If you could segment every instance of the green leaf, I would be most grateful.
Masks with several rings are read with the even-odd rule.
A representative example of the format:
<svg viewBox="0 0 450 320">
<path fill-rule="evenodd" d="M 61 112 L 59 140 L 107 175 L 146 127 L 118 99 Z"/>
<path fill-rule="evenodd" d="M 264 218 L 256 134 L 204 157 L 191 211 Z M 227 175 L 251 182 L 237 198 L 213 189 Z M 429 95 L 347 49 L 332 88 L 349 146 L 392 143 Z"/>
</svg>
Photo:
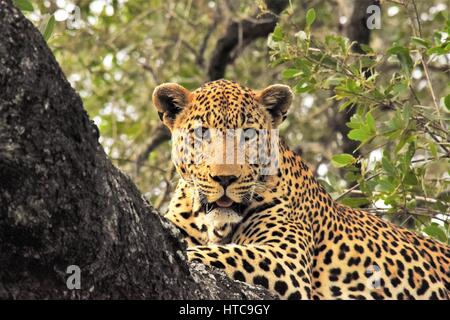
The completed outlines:
<svg viewBox="0 0 450 320">
<path fill-rule="evenodd" d="M 383 156 L 382 159 L 382 166 L 383 168 L 389 175 L 394 176 L 396 175 L 396 169 L 389 159 L 385 156 Z"/>
<path fill-rule="evenodd" d="M 425 48 L 429 48 L 430 46 L 429 40 L 428 42 L 427 40 L 417 37 L 411 37 L 411 41 L 417 45 L 418 45 Z"/>
<path fill-rule="evenodd" d="M 335 189 L 329 182 L 322 178 L 318 178 L 318 180 L 322 186 L 326 189 L 326 191 L 330 193 L 335 192 Z"/>
<path fill-rule="evenodd" d="M 365 129 L 367 128 L 361 127 L 363 128 L 355 129 L 351 130 L 348 134 L 348 138 L 352 140 L 359 141 L 363 142 L 371 138 L 372 136 L 369 131 Z"/>
<path fill-rule="evenodd" d="M 393 86 L 392 87 L 391 94 L 392 92 L 393 97 L 396 97 L 408 89 L 408 86 L 406 84 L 402 83 L 398 83 Z"/>
<path fill-rule="evenodd" d="M 337 168 L 339 168 L 347 166 L 352 164 L 356 162 L 356 160 L 352 155 L 344 153 L 344 154 L 333 155 L 331 160 L 333 165 Z"/>
<path fill-rule="evenodd" d="M 44 36 L 45 41 L 48 41 L 53 32 L 55 24 L 55 18 L 53 14 L 49 19 L 43 33 L 43 38 Z"/>
<path fill-rule="evenodd" d="M 350 122 L 346 123 L 347 126 L 352 129 L 356 129 L 360 128 L 363 124 L 363 121 L 360 115 L 356 113 L 350 118 Z"/>
<path fill-rule="evenodd" d="M 365 44 L 360 44 L 361 49 L 365 52 L 368 53 L 372 53 L 374 52 L 372 48 L 369 45 Z"/>
<path fill-rule="evenodd" d="M 407 150 L 403 157 L 404 158 L 405 166 L 406 167 L 408 168 L 410 166 L 411 162 L 412 159 L 416 151 L 416 146 L 415 142 L 410 142 Z"/>
<path fill-rule="evenodd" d="M 35 10 L 34 9 L 32 3 L 28 0 L 14 0 L 14 5 L 20 9 L 22 11 L 27 11 L 31 12 Z"/>
<path fill-rule="evenodd" d="M 282 75 L 284 79 L 290 79 L 295 77 L 301 74 L 301 70 L 290 68 L 292 69 L 287 69 L 282 72 Z"/>
<path fill-rule="evenodd" d="M 388 180 L 380 180 L 378 183 L 378 184 L 375 189 L 378 191 L 382 192 L 389 193 L 393 192 L 396 186 L 390 181 Z"/>
<path fill-rule="evenodd" d="M 348 182 L 352 182 L 357 181 L 360 177 L 361 179 L 361 175 L 359 173 L 355 173 L 350 171 L 351 172 L 346 172 L 344 176 L 344 179 Z"/>
<path fill-rule="evenodd" d="M 437 145 L 433 142 L 429 141 L 428 144 L 429 150 L 431 154 L 434 158 L 437 158 L 438 156 L 438 150 Z"/>
<path fill-rule="evenodd" d="M 276 42 L 283 40 L 284 34 L 282 29 L 280 25 L 278 24 L 277 24 L 272 34 L 272 40 Z"/>
<path fill-rule="evenodd" d="M 363 197 L 358 197 L 356 198 L 350 197 L 346 198 L 345 198 L 340 201 L 342 203 L 345 205 L 355 208 L 361 207 L 361 206 L 365 205 L 370 204 L 370 202 L 367 198 Z"/>
<path fill-rule="evenodd" d="M 409 76 L 413 67 L 413 61 L 410 55 L 410 52 L 408 48 L 401 46 L 397 45 L 397 46 L 392 47 L 388 50 L 388 54 L 389 53 L 396 56 L 400 63 L 402 70 L 405 74 Z"/>
<path fill-rule="evenodd" d="M 315 8 L 311 8 L 307 11 L 306 16 L 306 23 L 308 29 L 314 22 L 316 18 Z"/>
<path fill-rule="evenodd" d="M 348 100 L 339 106 L 339 111 L 343 111 L 344 110 L 353 104 L 354 104 L 354 100 L 352 99 L 350 99 Z"/>
<path fill-rule="evenodd" d="M 308 83 L 304 81 L 301 81 L 295 85 L 294 89 L 296 93 L 305 93 L 311 91 L 313 88 L 313 86 Z"/>
<path fill-rule="evenodd" d="M 408 210 L 414 210 L 417 206 L 417 201 L 414 199 L 410 199 L 412 200 L 407 201 L 406 208 Z M 429 218 L 428 216 L 427 218 Z"/>
<path fill-rule="evenodd" d="M 439 55 L 443 55 L 448 53 L 448 50 L 445 49 L 440 46 L 436 47 L 434 47 L 427 50 L 427 55 L 434 55 L 432 54 Z"/>
<path fill-rule="evenodd" d="M 443 242 L 447 242 L 447 237 L 444 230 L 436 223 L 432 223 L 432 224 L 426 227 L 423 231 L 430 236 L 435 238 Z"/>
<path fill-rule="evenodd" d="M 346 80 L 342 77 L 338 75 L 333 75 L 335 76 L 330 76 L 329 78 L 325 79 L 323 86 L 325 89 L 329 89 L 331 87 L 335 87 L 339 85 L 341 85 L 342 81 Z M 338 97 L 337 99 L 339 100 Z"/>
<path fill-rule="evenodd" d="M 366 119 L 369 131 L 372 133 L 375 133 L 376 131 L 376 126 L 374 118 L 371 113 L 368 113 L 366 117 Z"/>
<path fill-rule="evenodd" d="M 448 95 L 445 97 L 444 97 L 443 101 L 444 99 L 444 106 L 446 107 L 447 111 L 449 111 L 450 113 L 450 94 Z"/>
<path fill-rule="evenodd" d="M 409 171 L 411 172 L 406 173 L 406 174 L 403 180 L 404 184 L 412 186 L 418 185 L 418 180 L 416 176 L 413 172 Z"/>
<path fill-rule="evenodd" d="M 400 138 L 397 143 L 395 148 L 395 152 L 397 153 L 401 151 L 405 144 L 411 142 L 415 139 L 415 136 L 412 136 L 409 131 L 404 131 L 400 136 Z M 398 140 L 398 137 L 397 138 Z"/>
</svg>

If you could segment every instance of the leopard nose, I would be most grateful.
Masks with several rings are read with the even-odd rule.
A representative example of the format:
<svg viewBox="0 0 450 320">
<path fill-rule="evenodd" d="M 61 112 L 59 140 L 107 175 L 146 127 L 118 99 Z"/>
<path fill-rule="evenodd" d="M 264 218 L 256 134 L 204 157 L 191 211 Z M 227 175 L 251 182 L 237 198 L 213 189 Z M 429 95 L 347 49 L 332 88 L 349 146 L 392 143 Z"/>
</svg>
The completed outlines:
<svg viewBox="0 0 450 320">
<path fill-rule="evenodd" d="M 211 176 L 212 179 L 220 184 L 224 189 L 228 187 L 229 185 L 238 180 L 238 177 L 233 175 L 218 175 L 214 176 Z"/>
</svg>

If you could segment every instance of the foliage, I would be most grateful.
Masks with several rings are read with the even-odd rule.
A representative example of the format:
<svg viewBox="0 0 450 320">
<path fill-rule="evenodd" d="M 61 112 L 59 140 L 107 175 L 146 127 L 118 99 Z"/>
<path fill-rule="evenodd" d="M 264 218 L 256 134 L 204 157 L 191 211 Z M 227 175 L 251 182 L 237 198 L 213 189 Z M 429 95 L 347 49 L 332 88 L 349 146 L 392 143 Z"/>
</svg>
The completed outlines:
<svg viewBox="0 0 450 320">
<path fill-rule="evenodd" d="M 449 110 L 447 106 L 449 82 L 438 84 L 430 78 L 430 65 L 450 54 L 450 22 L 446 16 L 435 17 L 437 28 L 425 33 L 417 22 L 419 13 L 409 8 L 415 4 L 406 1 L 402 8 L 409 17 L 412 28 L 409 35 L 405 35 L 385 48 L 375 49 L 368 46 L 363 47 L 363 53 L 356 53 L 351 42 L 342 35 L 328 34 L 322 37 L 313 32 L 311 26 L 315 16 L 313 8 L 306 13 L 304 31 L 278 25 L 269 42 L 272 64 L 285 66 L 283 77 L 293 83 L 296 92 L 300 94 L 322 91 L 331 94 L 328 99 L 339 112 L 354 112 L 348 124 L 348 138 L 357 141 L 361 150 L 357 158 L 350 154 L 337 154 L 332 156 L 331 161 L 336 168 L 346 168 L 345 180 L 355 185 L 347 191 L 335 184 L 327 184 L 328 188 L 344 203 L 357 207 L 371 204 L 371 208 L 382 214 L 389 213 L 395 221 L 396 215 L 405 214 L 415 222 L 415 227 L 442 241 L 449 241 L 449 214 L 450 196 L 449 189 L 450 149 L 448 128 Z M 379 158 L 373 159 L 373 154 L 379 154 Z M 393 72 L 385 72 L 393 67 Z M 437 219 L 442 223 L 431 222 Z"/>
</svg>

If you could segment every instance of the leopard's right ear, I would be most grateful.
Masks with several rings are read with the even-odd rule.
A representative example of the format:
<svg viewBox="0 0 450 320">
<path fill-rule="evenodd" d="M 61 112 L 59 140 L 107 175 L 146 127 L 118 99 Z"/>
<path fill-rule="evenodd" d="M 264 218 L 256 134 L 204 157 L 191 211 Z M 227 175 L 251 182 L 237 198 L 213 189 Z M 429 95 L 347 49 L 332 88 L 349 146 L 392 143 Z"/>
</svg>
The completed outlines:
<svg viewBox="0 0 450 320">
<path fill-rule="evenodd" d="M 272 118 L 272 124 L 276 127 L 286 118 L 286 114 L 291 104 L 293 98 L 293 94 L 291 90 L 288 86 L 279 84 L 275 84 L 268 87 L 261 91 L 257 93 L 257 99 L 261 104 L 269 113 Z"/>
<path fill-rule="evenodd" d="M 179 112 L 185 107 L 189 104 L 191 95 L 190 91 L 176 83 L 165 83 L 160 85 L 155 88 L 152 97 L 153 103 L 158 112 L 158 114 L 163 123 L 170 129 L 172 129 L 175 119 Z"/>
</svg>

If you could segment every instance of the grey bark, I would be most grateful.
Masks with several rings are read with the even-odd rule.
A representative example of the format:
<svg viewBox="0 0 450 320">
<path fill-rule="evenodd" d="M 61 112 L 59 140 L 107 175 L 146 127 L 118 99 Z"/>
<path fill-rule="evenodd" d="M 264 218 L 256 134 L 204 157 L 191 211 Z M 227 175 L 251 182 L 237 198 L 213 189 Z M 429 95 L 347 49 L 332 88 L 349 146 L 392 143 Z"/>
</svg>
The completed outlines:
<svg viewBox="0 0 450 320">
<path fill-rule="evenodd" d="M 16 298 L 41 299 L 76 298 L 80 299 L 107 298 L 184 299 L 211 299 L 272 298 L 266 291 L 230 280 L 221 272 L 198 265 L 190 267 L 186 261 L 177 230 L 157 214 L 128 177 L 112 165 L 98 141 L 98 130 L 83 108 L 82 101 L 67 81 L 41 35 L 9 0 L 0 0 L 0 261 L 0 299 Z M 78 265 L 81 270 L 81 290 L 69 290 L 66 285 L 68 265 Z"/>
</svg>

